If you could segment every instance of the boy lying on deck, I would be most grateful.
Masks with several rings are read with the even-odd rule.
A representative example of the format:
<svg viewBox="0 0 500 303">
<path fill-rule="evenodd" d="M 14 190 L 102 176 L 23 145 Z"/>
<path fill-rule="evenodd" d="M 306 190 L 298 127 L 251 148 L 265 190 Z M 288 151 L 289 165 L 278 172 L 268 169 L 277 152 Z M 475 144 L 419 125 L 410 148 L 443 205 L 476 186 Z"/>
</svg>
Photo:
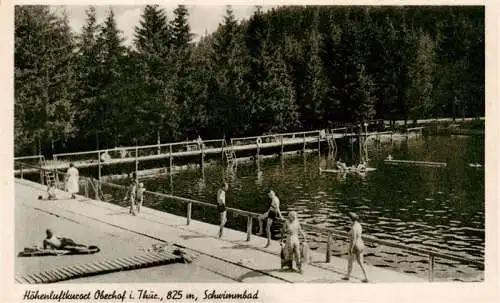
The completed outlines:
<svg viewBox="0 0 500 303">
<path fill-rule="evenodd" d="M 38 196 L 38 199 L 41 200 L 57 200 L 55 183 L 53 182 L 52 182 L 48 185 L 47 190 L 47 198 L 46 198 L 42 195 Z"/>
<path fill-rule="evenodd" d="M 70 250 L 78 250 L 82 248 L 86 248 L 88 246 L 84 245 L 75 243 L 72 239 L 68 238 L 60 237 L 55 236 L 51 230 L 47 228 L 46 233 L 47 237 L 43 240 L 43 249 Z"/>
<path fill-rule="evenodd" d="M 23 251 L 18 254 L 18 257 L 26 257 L 49 256 L 69 255 L 80 254 L 93 254 L 99 252 L 100 250 L 98 247 L 93 245 L 89 246 L 75 243 L 72 239 L 68 238 L 60 237 L 55 236 L 53 232 L 49 228 L 46 231 L 47 236 L 43 241 L 43 248 L 36 245 L 32 247 L 25 247 Z"/>
</svg>

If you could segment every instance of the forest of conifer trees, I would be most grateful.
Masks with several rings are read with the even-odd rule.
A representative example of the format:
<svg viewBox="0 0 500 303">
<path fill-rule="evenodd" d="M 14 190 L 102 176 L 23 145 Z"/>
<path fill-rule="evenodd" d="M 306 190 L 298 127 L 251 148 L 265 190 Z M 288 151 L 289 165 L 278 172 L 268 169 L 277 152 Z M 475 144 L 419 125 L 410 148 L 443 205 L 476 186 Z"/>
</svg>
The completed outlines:
<svg viewBox="0 0 500 303">
<path fill-rule="evenodd" d="M 132 45 L 126 45 L 111 9 L 103 24 L 97 22 L 95 8 L 88 7 L 86 23 L 78 34 L 71 31 L 68 18 L 57 15 L 47 6 L 16 6 L 15 14 L 15 155 L 108 148 L 197 138 L 217 138 L 299 130 L 312 130 L 331 126 L 336 122 L 358 122 L 374 119 L 413 121 L 420 118 L 483 116 L 485 111 L 484 76 L 485 62 L 484 7 L 392 7 L 320 6 L 280 7 L 264 12 L 258 7 L 250 18 L 238 22 L 229 6 L 217 30 L 195 42 L 188 22 L 189 10 L 181 5 L 176 8 L 172 19 L 167 21 L 167 14 L 160 6 L 144 6 L 140 22 L 136 26 Z"/>
</svg>

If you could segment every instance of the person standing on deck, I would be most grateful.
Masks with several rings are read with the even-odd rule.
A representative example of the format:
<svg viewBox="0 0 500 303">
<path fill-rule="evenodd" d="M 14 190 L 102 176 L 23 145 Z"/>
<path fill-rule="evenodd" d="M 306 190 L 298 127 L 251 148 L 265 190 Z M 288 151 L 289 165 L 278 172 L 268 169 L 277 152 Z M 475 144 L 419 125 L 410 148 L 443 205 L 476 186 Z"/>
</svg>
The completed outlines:
<svg viewBox="0 0 500 303">
<path fill-rule="evenodd" d="M 136 198 L 137 188 L 138 188 L 136 179 L 132 179 L 130 182 L 127 194 L 127 198 L 129 201 L 130 206 L 129 213 L 135 216 L 136 214 L 135 208 L 136 204 Z"/>
<path fill-rule="evenodd" d="M 146 189 L 145 190 L 144 185 L 143 183 L 139 183 L 136 192 L 137 209 L 137 213 L 140 213 L 140 210 L 143 203 L 144 197 L 144 193 Z"/>
<path fill-rule="evenodd" d="M 301 251 L 301 247 L 299 237 L 300 233 L 303 237 L 305 242 L 307 241 L 307 237 L 302 229 L 295 210 L 288 213 L 288 218 L 285 222 L 283 228 L 286 235 L 286 242 L 284 250 L 287 260 L 295 260 L 298 271 L 302 273 L 302 262 L 307 260 L 302 260 Z"/>
<path fill-rule="evenodd" d="M 217 192 L 217 204 L 218 204 L 217 208 L 219 213 L 220 221 L 220 227 L 218 235 L 219 238 L 221 238 L 223 234 L 224 227 L 227 221 L 227 214 L 225 202 L 226 192 L 227 191 L 229 187 L 227 183 L 225 182 L 224 181 L 221 187 Z"/>
<path fill-rule="evenodd" d="M 67 191 L 71 194 L 71 198 L 74 199 L 76 198 L 76 193 L 78 193 L 79 189 L 79 174 L 78 170 L 74 165 L 73 163 L 70 163 L 66 175 L 66 187 Z"/>
<path fill-rule="evenodd" d="M 367 283 L 368 279 L 366 273 L 363 263 L 364 245 L 361 235 L 362 235 L 362 227 L 359 221 L 358 215 L 352 212 L 348 214 L 352 221 L 351 229 L 350 233 L 349 254 L 348 267 L 348 271 L 346 276 L 341 279 L 344 280 L 349 281 L 352 270 L 354 258 L 356 259 L 362 270 L 364 276 L 363 283 Z"/>
<path fill-rule="evenodd" d="M 270 206 L 267 212 L 258 217 L 259 221 L 259 230 L 258 235 L 263 235 L 263 220 L 267 218 L 266 223 L 267 243 L 265 247 L 270 246 L 271 238 L 271 226 L 274 219 L 278 217 L 283 220 L 283 217 L 280 211 L 279 205 L 280 203 L 279 199 L 273 190 L 269 190 L 268 196 L 271 200 Z"/>
</svg>

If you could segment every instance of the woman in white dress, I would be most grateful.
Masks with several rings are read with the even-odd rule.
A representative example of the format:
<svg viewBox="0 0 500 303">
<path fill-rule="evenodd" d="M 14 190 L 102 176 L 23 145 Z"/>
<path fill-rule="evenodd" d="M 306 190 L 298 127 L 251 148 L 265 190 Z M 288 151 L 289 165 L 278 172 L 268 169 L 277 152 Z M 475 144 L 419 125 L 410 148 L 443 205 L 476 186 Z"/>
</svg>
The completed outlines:
<svg viewBox="0 0 500 303">
<path fill-rule="evenodd" d="M 79 175 L 78 168 L 74 167 L 73 163 L 70 163 L 70 167 L 67 171 L 66 178 L 66 187 L 67 191 L 71 194 L 71 198 L 74 199 L 76 198 L 76 193 L 78 193 L 79 189 Z"/>
</svg>

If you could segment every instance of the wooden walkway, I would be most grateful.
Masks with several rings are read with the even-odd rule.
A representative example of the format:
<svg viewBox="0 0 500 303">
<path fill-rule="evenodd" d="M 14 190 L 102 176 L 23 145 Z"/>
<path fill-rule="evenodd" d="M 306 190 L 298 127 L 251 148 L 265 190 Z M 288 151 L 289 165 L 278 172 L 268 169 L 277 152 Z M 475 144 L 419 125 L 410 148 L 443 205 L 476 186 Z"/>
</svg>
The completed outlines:
<svg viewBox="0 0 500 303">
<path fill-rule="evenodd" d="M 190 157 L 198 157 L 202 159 L 207 155 L 213 155 L 220 154 L 221 156 L 229 149 L 236 153 L 253 151 L 257 154 L 261 153 L 263 150 L 281 148 L 281 154 L 285 147 L 294 146 L 301 146 L 302 151 L 314 145 L 314 149 L 318 149 L 321 143 L 333 139 L 340 139 L 346 137 L 355 137 L 359 134 L 352 132 L 348 132 L 343 128 L 337 130 L 333 130 L 328 134 L 322 134 L 318 131 L 283 134 L 269 135 L 231 139 L 230 145 L 226 145 L 224 140 L 209 140 L 197 142 L 195 141 L 190 141 L 153 145 L 130 147 L 125 147 L 73 153 L 58 154 L 54 155 L 54 159 L 45 161 L 44 168 L 54 170 L 68 169 L 70 161 L 78 168 L 84 168 L 100 166 L 109 166 L 118 164 L 135 163 L 146 161 L 165 159 L 170 159 Z M 374 136 L 391 135 L 392 139 L 392 132 L 372 132 L 362 136 L 370 137 Z M 104 161 L 99 161 L 100 155 L 106 151 L 116 156 Z M 121 150 L 127 151 L 127 156 L 123 157 L 117 156 Z M 23 172 L 36 172 L 35 168 L 23 168 Z M 15 174 L 20 174 L 20 169 L 15 167 Z"/>
<path fill-rule="evenodd" d="M 276 241 L 272 241 L 271 246 L 265 249 L 265 238 L 253 236 L 250 241 L 246 241 L 246 233 L 234 230 L 226 229 L 223 239 L 216 238 L 218 226 L 192 220 L 190 225 L 186 225 L 186 218 L 173 215 L 144 207 L 139 216 L 129 216 L 128 209 L 112 204 L 88 199 L 80 196 L 75 200 L 67 199 L 67 193 L 57 192 L 64 199 L 53 201 L 41 201 L 36 198 L 45 191 L 45 187 L 31 181 L 15 179 L 16 208 L 28 208 L 37 213 L 48 214 L 55 221 L 46 224 L 52 226 L 65 222 L 75 222 L 60 228 L 59 232 L 80 241 L 81 237 L 89 237 L 89 229 L 100 231 L 89 238 L 92 244 L 100 247 L 101 251 L 97 254 L 73 257 L 46 257 L 42 260 L 34 258 L 17 258 L 15 267 L 17 275 L 33 272 L 41 272 L 53 270 L 59 266 L 70 266 L 82 264 L 82 257 L 87 262 L 95 262 L 126 257 L 132 258 L 141 254 L 141 247 L 148 246 L 153 242 L 172 243 L 185 250 L 193 252 L 210 259 L 201 265 L 209 267 L 215 262 L 221 265 L 210 270 L 237 282 L 260 283 L 267 282 L 310 283 L 331 283 L 342 282 L 341 278 L 346 272 L 347 260 L 333 256 L 329 263 L 324 262 L 324 254 L 312 253 L 312 264 L 306 266 L 303 274 L 280 270 L 280 244 Z M 32 223 L 34 218 L 24 218 L 22 212 L 16 212 L 16 249 L 31 245 L 26 239 L 38 233 L 43 239 L 43 222 Z M 372 283 L 396 282 L 426 282 L 426 279 L 385 269 L 367 265 L 368 276 Z M 362 277 L 359 267 L 355 265 L 351 283 L 359 283 Z M 117 250 L 116 241 L 125 235 L 132 235 L 135 239 L 120 243 Z"/>
</svg>

